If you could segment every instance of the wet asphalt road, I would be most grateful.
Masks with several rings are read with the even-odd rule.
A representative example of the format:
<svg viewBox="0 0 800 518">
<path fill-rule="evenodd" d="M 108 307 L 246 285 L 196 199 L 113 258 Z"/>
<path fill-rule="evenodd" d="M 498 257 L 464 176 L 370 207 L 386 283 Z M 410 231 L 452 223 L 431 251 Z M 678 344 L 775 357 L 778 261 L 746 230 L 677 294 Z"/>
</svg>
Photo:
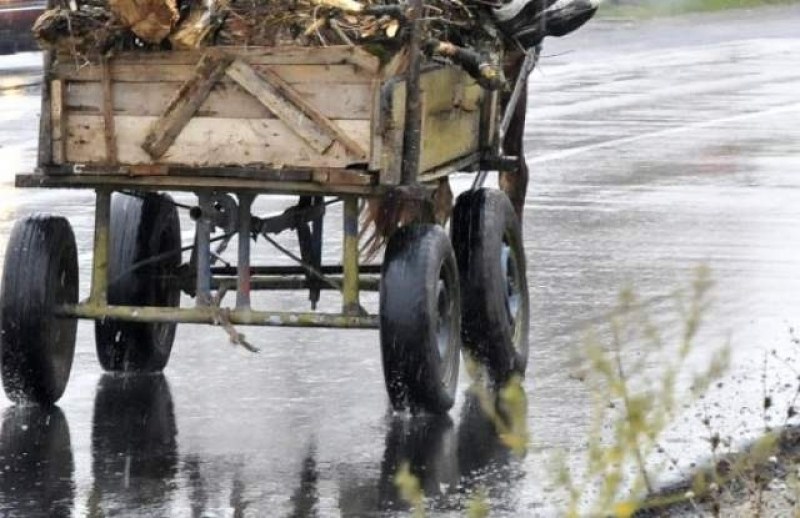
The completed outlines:
<svg viewBox="0 0 800 518">
<path fill-rule="evenodd" d="M 656 315 L 669 315 L 670 303 L 662 298 L 689 281 L 697 264 L 710 265 L 715 279 L 714 303 L 694 361 L 699 366 L 712 348 L 727 338 L 734 352 L 732 369 L 701 406 L 685 407 L 665 436 L 664 447 L 680 464 L 664 481 L 709 452 L 699 418 L 712 406 L 715 427 L 738 440 L 756 435 L 763 424 L 760 403 L 766 390 L 794 376 L 785 364 L 763 362 L 768 351 L 791 357 L 796 351 L 788 330 L 800 326 L 800 175 L 800 9 L 793 7 L 643 23 L 600 22 L 565 40 L 550 43 L 531 87 L 527 154 L 533 175 L 528 197 L 525 232 L 532 303 L 531 360 L 526 385 L 531 443 L 526 457 L 516 457 L 502 443 L 470 392 L 463 372 L 457 405 L 447 418 L 401 419 L 388 415 L 375 331 L 244 330 L 262 352 L 256 356 L 230 348 L 221 329 L 180 326 L 173 357 L 163 377 L 104 377 L 95 359 L 91 324 L 81 324 L 72 380 L 56 411 L 15 408 L 0 395 L 0 516 L 379 516 L 405 511 L 392 481 L 400 459 L 408 459 L 421 476 L 433 515 L 457 515 L 472 491 L 486 489 L 495 516 L 557 516 L 560 497 L 550 490 L 552 456 L 560 449 L 579 467 L 591 418 L 590 396 L 574 357 L 588 328 L 604 323 L 620 288 L 632 284 Z M 6 88 L 10 82 L 35 81 L 34 55 L 0 59 L 0 249 L 4 247 L 13 218 L 39 210 L 68 215 L 79 239 L 82 295 L 88 290 L 93 195 L 89 193 L 14 191 L 11 173 L 32 167 L 39 100 L 35 89 Z M 275 308 L 306 307 L 304 294 L 260 299 Z M 260 200 L 258 208 L 268 213 L 287 203 L 280 200 Z M 332 232 L 328 258 L 338 257 L 338 233 Z M 334 297 L 323 297 L 322 309 L 335 308 Z"/>
</svg>

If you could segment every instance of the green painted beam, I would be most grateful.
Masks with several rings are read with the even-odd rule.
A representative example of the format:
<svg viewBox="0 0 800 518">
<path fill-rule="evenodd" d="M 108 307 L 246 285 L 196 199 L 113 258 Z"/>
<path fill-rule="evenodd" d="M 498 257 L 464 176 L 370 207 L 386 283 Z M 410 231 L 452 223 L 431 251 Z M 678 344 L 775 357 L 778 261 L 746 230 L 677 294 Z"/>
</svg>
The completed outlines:
<svg viewBox="0 0 800 518">
<path fill-rule="evenodd" d="M 180 308 L 141 306 L 105 306 L 85 304 L 65 305 L 56 310 L 59 316 L 94 320 L 106 318 L 137 322 L 166 322 L 202 324 L 217 324 L 223 318 L 235 325 L 285 327 L 332 328 L 348 329 L 353 328 L 376 329 L 379 327 L 379 317 L 375 315 L 351 315 L 304 312 L 277 312 L 232 310 L 228 308 L 202 307 Z"/>
</svg>

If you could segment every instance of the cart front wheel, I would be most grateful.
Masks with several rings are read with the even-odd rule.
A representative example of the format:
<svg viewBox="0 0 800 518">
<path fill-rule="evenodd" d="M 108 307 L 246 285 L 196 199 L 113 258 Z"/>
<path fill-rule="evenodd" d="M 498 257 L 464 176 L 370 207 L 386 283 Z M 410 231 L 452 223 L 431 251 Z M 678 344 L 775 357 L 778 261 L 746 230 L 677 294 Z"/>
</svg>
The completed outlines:
<svg viewBox="0 0 800 518">
<path fill-rule="evenodd" d="M 1 331 L 0 336 L 0 353 L 3 387 L 7 396 L 16 403 L 35 403 L 46 405 L 55 403 L 63 394 L 70 374 L 75 348 L 77 320 L 55 316 L 58 305 L 78 303 L 78 267 L 75 237 L 68 221 L 61 217 L 38 215 L 17 221 L 13 228 L 7 247 L 0 296 Z"/>
<path fill-rule="evenodd" d="M 180 226 L 177 210 L 168 196 L 151 193 L 136 196 L 114 193 L 111 206 L 108 275 L 109 279 L 108 302 L 112 305 L 178 307 L 180 299 L 180 287 L 174 278 L 181 261 L 181 245 Z M 97 355 L 102 367 L 109 371 L 159 372 L 168 362 L 175 336 L 176 324 L 128 322 L 106 319 L 96 322 L 95 329 Z"/>
<path fill-rule="evenodd" d="M 464 346 L 480 361 L 486 364 L 490 375 L 495 382 L 503 383 L 513 374 L 524 374 L 527 366 L 529 349 L 529 296 L 526 275 L 526 264 L 520 224 L 507 195 L 492 188 L 463 193 L 457 200 L 451 228 L 453 242 L 458 262 L 461 281 L 463 323 L 462 336 Z"/>
<path fill-rule="evenodd" d="M 396 410 L 421 410 L 433 413 L 445 413 L 454 403 L 460 357 L 460 297 L 457 264 L 448 236 L 440 227 L 433 225 L 417 225 L 400 229 L 391 238 L 386 249 L 380 289 L 380 333 L 384 375 L 390 402 Z"/>
</svg>

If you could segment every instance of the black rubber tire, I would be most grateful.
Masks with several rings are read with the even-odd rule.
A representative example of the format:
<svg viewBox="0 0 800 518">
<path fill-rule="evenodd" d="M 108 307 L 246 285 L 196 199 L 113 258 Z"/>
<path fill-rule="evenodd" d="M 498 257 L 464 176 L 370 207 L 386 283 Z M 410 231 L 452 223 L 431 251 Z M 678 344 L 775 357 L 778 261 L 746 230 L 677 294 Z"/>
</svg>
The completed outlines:
<svg viewBox="0 0 800 518">
<path fill-rule="evenodd" d="M 526 262 L 520 224 L 513 208 L 506 195 L 500 191 L 492 189 L 482 189 L 461 194 L 455 206 L 451 228 L 453 244 L 458 262 L 461 281 L 462 305 L 462 339 L 464 347 L 479 361 L 485 364 L 492 381 L 503 383 L 515 374 L 524 375 L 528 362 L 530 305 L 526 273 Z"/>
<path fill-rule="evenodd" d="M 380 335 L 384 376 L 391 405 L 396 410 L 426 411 L 434 414 L 447 412 L 454 403 L 460 357 L 460 298 L 457 265 L 450 241 L 445 231 L 436 225 L 416 225 L 402 228 L 391 237 L 386 249 L 382 271 L 380 294 Z M 445 349 L 440 352 L 440 343 Z"/>
<path fill-rule="evenodd" d="M 77 325 L 77 319 L 57 318 L 52 312 L 57 305 L 78 302 L 78 267 L 75 237 L 68 221 L 60 216 L 36 215 L 17 221 L 14 226 L 7 246 L 0 298 L 1 330 L 0 337 L 0 358 L 3 388 L 8 398 L 17 403 L 54 404 L 62 395 L 68 382 L 74 355 Z"/>
<path fill-rule="evenodd" d="M 137 196 L 115 193 L 111 201 L 108 302 L 112 305 L 178 307 L 180 300 L 180 289 L 174 275 L 181 262 L 181 242 L 180 225 L 177 210 L 169 196 L 152 193 Z M 95 327 L 96 349 L 99 362 L 106 371 L 129 372 L 160 372 L 168 363 L 176 331 L 176 323 L 143 323 L 106 319 L 97 321 Z M 155 263 L 132 269 L 136 263 L 169 252 L 174 253 Z"/>
</svg>

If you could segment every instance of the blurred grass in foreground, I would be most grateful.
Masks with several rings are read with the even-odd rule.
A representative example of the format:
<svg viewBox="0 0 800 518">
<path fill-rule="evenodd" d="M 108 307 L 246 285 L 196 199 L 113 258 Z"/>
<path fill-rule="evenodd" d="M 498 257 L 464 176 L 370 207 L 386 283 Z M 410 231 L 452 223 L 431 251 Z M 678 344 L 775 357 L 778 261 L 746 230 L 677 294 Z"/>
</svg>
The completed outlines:
<svg viewBox="0 0 800 518">
<path fill-rule="evenodd" d="M 753 8 L 800 3 L 800 0 L 666 0 L 616 1 L 606 0 L 599 12 L 599 16 L 605 18 L 620 18 L 643 19 L 665 16 L 673 16 L 683 14 L 701 12 L 711 12 L 734 9 Z"/>
<path fill-rule="evenodd" d="M 699 267 L 687 289 L 675 291 L 670 298 L 675 304 L 673 311 L 655 308 L 628 289 L 621 291 L 617 305 L 605 325 L 590 332 L 578 355 L 583 367 L 581 376 L 594 403 L 586 410 L 593 415 L 587 435 L 585 457 L 574 465 L 561 455 L 550 468 L 554 489 L 565 497 L 566 505 L 559 515 L 569 518 L 587 516 L 631 517 L 642 507 L 671 505 L 691 498 L 683 492 L 653 501 L 657 489 L 653 483 L 661 468 L 650 463 L 652 455 L 660 450 L 661 435 L 672 423 L 674 417 L 703 394 L 727 369 L 730 358 L 730 346 L 713 347 L 697 342 L 698 334 L 711 302 L 709 294 L 713 284 L 708 268 Z M 499 440 L 518 458 L 525 458 L 530 441 L 527 416 L 528 403 L 521 377 L 514 377 L 496 390 L 485 383 L 485 377 L 475 362 L 467 357 L 466 366 L 475 381 L 469 390 L 478 400 L 482 412 L 492 425 Z M 399 466 L 394 479 L 400 498 L 408 504 L 414 518 L 424 518 L 429 503 L 419 480 L 406 461 Z M 492 501 L 480 487 L 467 501 L 463 513 L 470 518 L 491 517 Z M 705 357 L 699 366 L 691 353 L 700 349 Z"/>
<path fill-rule="evenodd" d="M 704 393 L 727 369 L 730 357 L 729 346 L 709 349 L 708 344 L 698 344 L 698 333 L 709 308 L 712 283 L 709 270 L 703 266 L 697 270 L 688 290 L 676 292 L 672 298 L 675 304 L 674 315 L 652 309 L 630 289 L 621 291 L 617 306 L 605 327 L 590 333 L 580 354 L 584 367 L 584 379 L 594 400 L 592 423 L 587 438 L 587 452 L 582 466 L 571 466 L 563 456 L 555 462 L 555 487 L 566 495 L 568 504 L 562 515 L 572 518 L 588 515 L 628 518 L 644 505 L 656 489 L 654 482 L 660 468 L 652 465 L 650 456 L 660 450 L 661 435 L 672 423 L 675 416 Z M 703 348 L 706 358 L 705 365 L 698 366 L 695 359 L 690 360 L 691 352 Z M 683 388 L 688 380 L 689 391 Z"/>
</svg>

